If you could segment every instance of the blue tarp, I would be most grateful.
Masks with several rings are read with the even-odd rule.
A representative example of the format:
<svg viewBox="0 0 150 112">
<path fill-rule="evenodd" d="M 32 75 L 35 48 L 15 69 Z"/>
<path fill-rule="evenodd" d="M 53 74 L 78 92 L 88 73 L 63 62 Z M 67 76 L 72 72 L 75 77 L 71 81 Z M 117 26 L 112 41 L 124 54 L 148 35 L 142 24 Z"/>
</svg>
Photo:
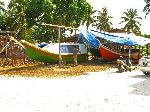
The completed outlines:
<svg viewBox="0 0 150 112">
<path fill-rule="evenodd" d="M 80 28 L 82 29 L 79 29 L 80 35 L 82 38 L 83 42 L 85 42 L 89 47 L 90 48 L 99 48 L 100 44 L 100 41 L 99 40 L 95 38 L 95 36 L 84 28 Z"/>
<path fill-rule="evenodd" d="M 138 36 L 131 34 L 122 34 L 116 33 L 114 34 L 105 32 L 101 32 L 94 30 L 90 30 L 92 31 L 88 31 L 90 32 L 95 36 L 99 38 L 105 39 L 105 40 L 120 44 L 132 46 L 135 45 L 139 45 L 143 46 L 150 43 L 150 39 L 139 36 Z"/>
</svg>

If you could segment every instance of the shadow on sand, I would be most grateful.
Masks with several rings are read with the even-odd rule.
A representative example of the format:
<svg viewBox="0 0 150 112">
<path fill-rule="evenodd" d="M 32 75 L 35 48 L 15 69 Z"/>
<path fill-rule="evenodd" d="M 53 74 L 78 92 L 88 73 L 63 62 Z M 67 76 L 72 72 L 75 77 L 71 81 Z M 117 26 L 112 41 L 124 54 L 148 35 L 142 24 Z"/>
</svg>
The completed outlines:
<svg viewBox="0 0 150 112">
<path fill-rule="evenodd" d="M 133 78 L 139 78 L 143 79 L 143 80 L 130 86 L 131 87 L 135 89 L 131 92 L 129 93 L 132 94 L 141 95 L 146 96 L 150 96 L 150 75 L 146 75 L 142 74 L 144 75 L 140 75 L 130 76 Z"/>
</svg>

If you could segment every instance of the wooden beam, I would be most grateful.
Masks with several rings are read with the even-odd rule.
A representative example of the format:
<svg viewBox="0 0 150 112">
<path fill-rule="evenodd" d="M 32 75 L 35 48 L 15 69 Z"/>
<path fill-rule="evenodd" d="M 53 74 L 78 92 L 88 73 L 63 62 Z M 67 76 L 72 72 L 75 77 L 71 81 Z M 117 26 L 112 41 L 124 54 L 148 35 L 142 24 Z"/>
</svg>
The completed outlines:
<svg viewBox="0 0 150 112">
<path fill-rule="evenodd" d="M 69 27 L 65 26 L 56 25 L 50 24 L 42 24 L 43 26 L 47 26 L 60 28 L 72 29 L 77 30 L 78 28 Z"/>
<path fill-rule="evenodd" d="M 15 34 L 17 32 L 13 31 L 0 31 L 0 34 Z"/>
</svg>

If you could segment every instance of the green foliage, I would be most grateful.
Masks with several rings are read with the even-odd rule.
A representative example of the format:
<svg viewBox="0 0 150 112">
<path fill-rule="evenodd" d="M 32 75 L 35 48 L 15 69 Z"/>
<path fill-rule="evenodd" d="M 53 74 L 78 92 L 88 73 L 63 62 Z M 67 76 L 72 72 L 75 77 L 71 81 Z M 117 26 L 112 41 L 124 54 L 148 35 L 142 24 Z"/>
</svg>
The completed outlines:
<svg viewBox="0 0 150 112">
<path fill-rule="evenodd" d="M 4 15 L 0 15 L 0 30 L 6 30 L 6 16 Z"/>
<path fill-rule="evenodd" d="M 22 39 L 30 40 L 47 41 L 56 41 L 57 39 L 57 29 L 52 29 L 44 27 L 41 24 L 43 23 L 61 25 L 67 26 L 76 27 L 80 26 L 81 22 L 86 21 L 88 21 L 86 25 L 90 24 L 89 21 L 90 21 L 88 17 L 92 12 L 92 8 L 90 4 L 84 0 L 10 0 L 10 2 L 8 6 L 6 15 L 0 16 L 0 23 L 4 23 L 4 25 L 1 24 L 2 29 L 6 29 L 12 31 L 19 31 L 18 35 L 17 33 L 17 38 Z M 0 4 L 0 10 L 1 8 L 2 4 L 1 6 Z M 3 26 L 7 26 L 6 28 Z"/>
<path fill-rule="evenodd" d="M 10 2 L 8 6 L 7 13 L 7 17 L 6 22 L 7 20 L 6 24 L 7 26 L 7 30 L 19 32 L 17 34 L 17 38 L 21 39 L 24 38 L 25 34 L 24 36 L 26 28 L 26 20 L 24 11 L 26 10 L 26 5 L 28 4 L 28 0 L 10 0 Z"/>
<path fill-rule="evenodd" d="M 56 38 L 57 34 L 55 34 L 56 30 L 56 29 L 51 28 L 43 26 L 38 27 L 40 26 L 34 26 L 33 29 L 33 34 L 32 34 L 34 39 L 35 39 L 39 42 L 48 42 L 49 41 L 56 42 L 57 40 L 56 41 L 57 37 Z"/>
<path fill-rule="evenodd" d="M 83 26 L 86 22 L 87 30 L 88 28 L 92 23 L 92 27 L 93 26 L 95 22 L 94 15 L 97 11 L 95 10 L 93 11 L 88 11 L 86 15 L 85 16 L 84 20 L 83 20 L 82 24 Z"/>
<path fill-rule="evenodd" d="M 5 6 L 3 2 L 0 1 L 0 30 L 6 30 L 6 18 L 7 18 L 5 13 L 5 9 L 4 6 Z"/>
<path fill-rule="evenodd" d="M 85 1 L 87 0 L 52 0 L 53 2 L 51 3 L 55 4 L 56 7 L 54 11 L 55 13 L 53 15 L 53 20 L 54 24 L 63 25 L 67 26 L 78 27 L 80 25 L 81 21 L 85 20 L 85 19 L 87 15 L 88 12 L 89 14 L 89 11 L 92 12 L 91 7 L 91 5 L 90 4 Z"/>
<path fill-rule="evenodd" d="M 150 0 L 144 0 L 146 4 L 143 10 L 146 14 L 147 16 L 149 14 L 150 10 Z"/>
<path fill-rule="evenodd" d="M 5 13 L 5 10 L 4 5 L 5 7 L 4 2 L 1 2 L 0 0 L 0 13 L 1 15 L 4 11 Z"/>
<path fill-rule="evenodd" d="M 138 33 L 135 35 L 145 37 L 147 38 L 150 38 L 150 35 L 144 34 L 138 34 Z"/>
<path fill-rule="evenodd" d="M 27 24 L 27 28 L 29 28 L 35 25 L 39 25 L 38 24 L 46 21 L 47 22 L 53 22 L 49 20 L 53 19 L 52 18 L 52 15 L 54 7 L 54 6 L 51 1 L 47 0 L 30 0 L 28 3 L 27 7 L 25 11 L 26 22 Z"/>
<path fill-rule="evenodd" d="M 123 21 L 119 23 L 122 24 L 120 23 L 125 23 L 124 29 L 128 32 L 136 33 L 140 33 L 141 31 L 140 30 L 140 26 L 141 26 L 140 22 L 136 21 L 138 20 L 142 20 L 142 18 L 138 16 L 137 11 L 137 9 L 135 9 L 129 8 L 131 9 L 127 9 L 127 11 L 122 14 L 126 15 L 120 18 L 124 20 Z"/>
<path fill-rule="evenodd" d="M 109 31 L 111 28 L 112 22 L 111 24 L 110 20 L 112 17 L 108 15 L 108 12 L 106 7 L 102 8 L 102 11 L 99 11 L 99 14 L 96 18 L 96 24 L 95 25 L 97 28 L 98 29 L 102 31 Z"/>
</svg>

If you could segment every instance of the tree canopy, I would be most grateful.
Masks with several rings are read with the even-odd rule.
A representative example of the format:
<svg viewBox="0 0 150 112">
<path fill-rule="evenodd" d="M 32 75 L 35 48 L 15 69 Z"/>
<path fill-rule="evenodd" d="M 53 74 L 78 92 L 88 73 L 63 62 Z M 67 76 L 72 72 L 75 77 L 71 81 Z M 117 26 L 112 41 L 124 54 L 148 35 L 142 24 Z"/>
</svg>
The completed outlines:
<svg viewBox="0 0 150 112">
<path fill-rule="evenodd" d="M 100 15 L 96 16 L 96 20 L 94 21 L 96 21 L 95 25 L 97 28 L 98 29 L 102 31 L 109 31 L 111 28 L 112 23 L 110 22 L 110 18 L 113 18 L 110 16 L 109 15 L 106 7 L 104 7 L 103 6 L 102 11 L 99 11 L 99 14 Z"/>
<path fill-rule="evenodd" d="M 93 10 L 93 7 L 86 1 L 88 0 L 10 0 L 10 1 L 6 10 L 4 4 L 4 3 L 0 1 L 0 30 L 19 31 L 19 32 L 16 37 L 20 39 L 25 39 L 32 40 L 32 39 L 44 41 L 55 40 L 57 40 L 57 30 L 49 27 L 43 26 L 42 23 L 60 25 L 71 27 L 78 27 L 81 25 L 86 24 L 87 28 L 87 30 L 90 25 L 97 27 L 96 28 L 100 30 L 107 31 L 111 30 L 113 25 L 110 21 L 111 17 L 108 12 L 106 7 L 103 7 L 101 11 L 99 11 Z M 136 20 L 142 20 L 140 19 L 142 18 L 137 15 L 137 9 L 129 9 L 123 14 L 126 15 L 120 18 L 123 20 L 121 23 L 125 23 L 125 25 L 124 29 L 128 31 L 129 32 L 140 33 L 140 27 L 138 27 L 142 24 Z M 146 4 L 145 8 L 144 6 L 144 11 L 148 14 L 150 10 L 149 8 L 150 6 L 150 0 L 145 0 Z M 98 11 L 98 15 L 95 16 L 95 15 Z M 61 31 L 64 32 L 64 30 Z"/>
<path fill-rule="evenodd" d="M 143 10 L 146 14 L 147 16 L 149 14 L 150 10 L 150 0 L 144 0 L 144 1 L 146 4 Z"/>
<path fill-rule="evenodd" d="M 6 23 L 5 22 L 6 29 L 5 27 L 6 30 L 15 31 L 19 30 L 20 31 L 19 38 L 24 38 L 26 33 L 30 32 L 30 37 L 31 36 L 38 36 L 36 35 L 31 35 L 31 33 L 34 34 L 36 34 L 33 32 L 38 32 L 37 30 L 41 30 L 38 31 L 43 33 L 39 34 L 40 35 L 44 34 L 44 32 L 47 31 L 41 24 L 43 23 L 61 25 L 73 27 L 79 27 L 82 21 L 85 21 L 88 17 L 86 16 L 90 13 L 92 13 L 92 6 L 85 0 L 10 0 L 10 2 L 7 9 L 5 17 Z M 4 3 L 0 2 L 0 11 L 4 9 L 3 4 Z M 54 30 L 53 31 L 49 31 L 50 33 L 54 32 Z M 55 35 L 55 33 L 53 34 L 48 34 L 51 35 Z M 43 28 L 44 31 L 41 31 Z M 53 30 L 51 29 L 49 28 L 49 30 Z"/>
<path fill-rule="evenodd" d="M 2 30 L 6 30 L 6 12 L 5 14 L 6 11 L 4 7 L 5 7 L 4 2 L 1 2 L 0 0 L 0 29 Z"/>
<path fill-rule="evenodd" d="M 126 15 L 120 18 L 124 21 L 120 22 L 121 25 L 121 23 L 125 23 L 124 29 L 128 32 L 138 33 L 142 32 L 140 31 L 140 27 L 141 25 L 139 21 L 138 23 L 138 20 L 142 20 L 142 18 L 138 16 L 137 11 L 137 9 L 129 8 L 131 9 L 127 9 L 127 11 L 122 14 Z"/>
</svg>

